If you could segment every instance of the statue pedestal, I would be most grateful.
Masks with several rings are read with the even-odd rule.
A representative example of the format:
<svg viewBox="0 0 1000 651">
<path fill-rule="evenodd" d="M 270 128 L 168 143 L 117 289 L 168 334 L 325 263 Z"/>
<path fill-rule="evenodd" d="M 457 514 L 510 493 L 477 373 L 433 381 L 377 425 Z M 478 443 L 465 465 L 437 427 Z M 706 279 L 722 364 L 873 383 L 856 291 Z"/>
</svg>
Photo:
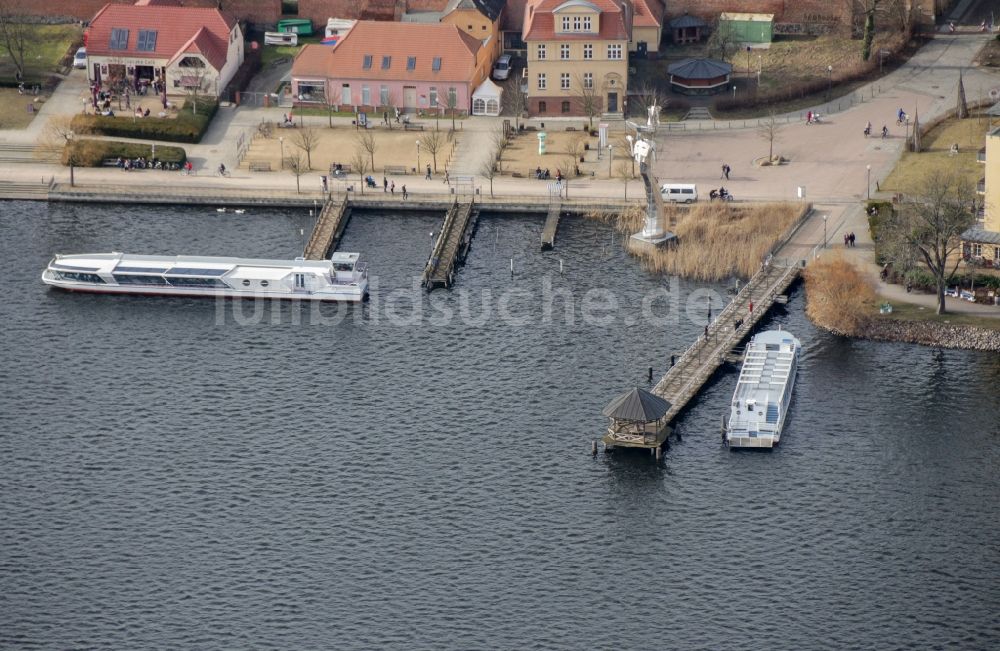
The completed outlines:
<svg viewBox="0 0 1000 651">
<path fill-rule="evenodd" d="M 672 242 L 676 242 L 677 238 L 675 234 L 669 231 L 648 233 L 644 230 L 631 236 L 631 243 L 639 246 L 657 248 Z"/>
</svg>

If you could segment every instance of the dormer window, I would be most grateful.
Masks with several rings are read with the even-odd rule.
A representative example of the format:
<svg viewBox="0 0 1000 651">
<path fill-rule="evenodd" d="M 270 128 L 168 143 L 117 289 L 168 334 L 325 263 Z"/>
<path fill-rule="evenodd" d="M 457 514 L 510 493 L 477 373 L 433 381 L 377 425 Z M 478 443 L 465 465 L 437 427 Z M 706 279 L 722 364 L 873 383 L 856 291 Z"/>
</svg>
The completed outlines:
<svg viewBox="0 0 1000 651">
<path fill-rule="evenodd" d="M 562 16 L 562 31 L 569 31 L 570 29 L 571 20 L 570 16 Z M 576 17 L 578 21 L 580 17 Z"/>
<path fill-rule="evenodd" d="M 372 62 L 373 58 L 372 55 L 364 55 L 363 60 L 363 69 L 370 70 L 372 66 Z"/>
<path fill-rule="evenodd" d="M 156 45 L 158 32 L 154 30 L 139 30 L 137 45 L 137 51 L 154 52 L 156 49 Z"/>
<path fill-rule="evenodd" d="M 410 56 L 412 57 L 408 57 L 407 62 L 407 71 L 411 71 L 415 70 L 416 64 L 416 57 Z"/>
<path fill-rule="evenodd" d="M 382 62 L 381 67 L 384 71 L 390 69 L 391 63 L 391 56 L 382 56 Z"/>
<path fill-rule="evenodd" d="M 441 57 L 434 57 L 432 61 L 432 71 L 436 72 L 441 70 Z"/>
<path fill-rule="evenodd" d="M 128 46 L 128 40 L 129 30 L 122 28 L 112 28 L 109 45 L 109 49 L 116 50 L 126 50 Z"/>
</svg>

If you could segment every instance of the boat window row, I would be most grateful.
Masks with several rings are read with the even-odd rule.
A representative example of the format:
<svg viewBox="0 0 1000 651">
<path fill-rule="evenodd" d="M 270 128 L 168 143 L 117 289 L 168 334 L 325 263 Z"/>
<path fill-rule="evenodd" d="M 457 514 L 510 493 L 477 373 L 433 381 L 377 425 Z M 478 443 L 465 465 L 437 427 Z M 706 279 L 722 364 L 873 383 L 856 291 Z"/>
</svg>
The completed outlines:
<svg viewBox="0 0 1000 651">
<path fill-rule="evenodd" d="M 96 284 L 105 284 L 104 279 L 99 275 L 92 273 L 88 273 L 64 271 L 53 271 L 54 275 L 60 280 L 80 282 Z"/>
<path fill-rule="evenodd" d="M 207 276 L 211 277 L 216 276 L 221 276 L 228 272 L 230 268 L 214 269 L 184 268 L 180 267 L 173 267 L 166 273 L 169 275 L 180 275 L 203 276 Z"/>
<path fill-rule="evenodd" d="M 121 285 L 129 284 L 150 285 L 166 285 L 167 283 L 163 277 L 159 276 L 131 274 L 114 274 L 114 278 L 117 283 Z"/>
<path fill-rule="evenodd" d="M 180 277 L 170 277 L 166 279 L 170 285 L 182 287 L 193 287 L 216 288 L 229 289 L 229 285 L 217 278 Z"/>
<path fill-rule="evenodd" d="M 350 272 L 354 270 L 354 263 L 333 262 L 333 267 L 335 271 L 346 272 Z"/>
<path fill-rule="evenodd" d="M 129 273 L 127 272 L 146 274 L 161 274 L 166 272 L 168 268 L 166 267 L 138 267 L 118 266 L 114 269 L 114 273 Z"/>
</svg>

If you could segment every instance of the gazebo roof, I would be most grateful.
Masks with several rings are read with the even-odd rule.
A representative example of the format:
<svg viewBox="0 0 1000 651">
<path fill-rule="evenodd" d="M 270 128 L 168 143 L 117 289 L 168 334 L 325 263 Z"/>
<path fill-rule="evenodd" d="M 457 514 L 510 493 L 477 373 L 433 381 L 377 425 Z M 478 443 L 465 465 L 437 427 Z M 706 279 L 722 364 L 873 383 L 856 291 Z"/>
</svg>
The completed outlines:
<svg viewBox="0 0 1000 651">
<path fill-rule="evenodd" d="M 661 419 L 672 406 L 668 401 L 638 387 L 635 387 L 629 391 L 616 398 L 603 409 L 602 414 L 610 418 L 618 420 L 625 420 L 641 422 L 651 422 Z"/>
<path fill-rule="evenodd" d="M 697 27 L 707 27 L 708 23 L 697 16 L 693 16 L 685 13 L 685 14 L 669 21 L 669 26 L 674 29 Z"/>
<path fill-rule="evenodd" d="M 667 70 L 669 74 L 686 79 L 713 79 L 722 76 L 730 75 L 732 71 L 732 65 L 720 60 L 701 58 L 689 58 L 668 66 Z"/>
</svg>

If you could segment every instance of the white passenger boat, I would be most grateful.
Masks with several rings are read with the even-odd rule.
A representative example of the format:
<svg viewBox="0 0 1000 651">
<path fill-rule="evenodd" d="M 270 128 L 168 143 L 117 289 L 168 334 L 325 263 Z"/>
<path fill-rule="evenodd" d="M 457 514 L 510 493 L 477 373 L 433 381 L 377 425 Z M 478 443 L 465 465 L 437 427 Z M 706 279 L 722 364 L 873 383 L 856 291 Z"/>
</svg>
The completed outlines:
<svg viewBox="0 0 1000 651">
<path fill-rule="evenodd" d="M 777 330 L 758 333 L 749 342 L 732 402 L 730 415 L 727 422 L 725 440 L 731 448 L 771 448 L 778 445 L 793 390 L 801 345 L 799 340 L 786 331 Z"/>
<path fill-rule="evenodd" d="M 367 270 L 358 253 L 336 252 L 327 260 L 279 260 L 219 257 L 130 255 L 115 252 L 94 254 L 55 255 L 41 276 L 44 283 L 67 290 L 96 293 L 249 298 L 275 298 L 309 300 L 359 302 L 366 299 L 368 292 Z"/>
</svg>

